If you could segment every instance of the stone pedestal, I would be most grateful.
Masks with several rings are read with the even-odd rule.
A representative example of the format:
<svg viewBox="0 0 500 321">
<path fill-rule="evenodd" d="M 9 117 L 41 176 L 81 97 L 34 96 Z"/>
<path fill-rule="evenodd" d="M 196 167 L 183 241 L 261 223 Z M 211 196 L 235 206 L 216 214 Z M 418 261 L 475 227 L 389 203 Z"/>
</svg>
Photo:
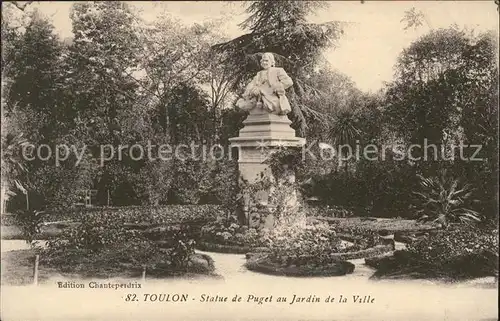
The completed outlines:
<svg viewBox="0 0 500 321">
<path fill-rule="evenodd" d="M 268 165 L 264 163 L 272 153 L 284 147 L 302 147 L 305 143 L 305 138 L 300 138 L 295 136 L 295 132 L 290 126 L 291 122 L 287 116 L 272 114 L 262 110 L 253 109 L 243 123 L 244 127 L 239 132 L 239 136 L 230 138 L 231 148 L 238 148 L 238 165 L 241 177 L 245 181 L 251 184 L 256 182 L 263 177 L 267 177 L 273 180 L 272 173 Z M 272 218 L 263 217 L 255 218 L 248 215 L 248 207 L 246 210 L 247 222 L 250 227 L 270 227 L 272 224 Z M 267 199 L 268 191 L 261 191 L 256 197 L 261 205 L 267 205 Z M 244 195 L 247 200 L 251 198 L 249 195 Z"/>
</svg>

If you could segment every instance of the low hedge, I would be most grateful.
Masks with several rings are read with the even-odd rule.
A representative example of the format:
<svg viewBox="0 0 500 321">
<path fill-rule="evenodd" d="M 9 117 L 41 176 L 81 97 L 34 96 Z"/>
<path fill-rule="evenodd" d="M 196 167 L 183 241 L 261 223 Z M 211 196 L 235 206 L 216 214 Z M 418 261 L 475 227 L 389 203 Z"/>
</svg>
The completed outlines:
<svg viewBox="0 0 500 321">
<path fill-rule="evenodd" d="M 163 206 L 135 206 L 113 207 L 101 207 L 75 208 L 62 211 L 47 212 L 43 216 L 44 222 L 65 221 L 78 221 L 82 216 L 93 213 L 106 213 L 115 212 L 128 218 L 127 221 L 130 223 L 154 223 L 159 224 L 172 223 L 176 223 L 188 221 L 208 221 L 213 220 L 219 216 L 223 216 L 225 212 L 222 206 L 216 205 L 167 205 Z"/>
</svg>

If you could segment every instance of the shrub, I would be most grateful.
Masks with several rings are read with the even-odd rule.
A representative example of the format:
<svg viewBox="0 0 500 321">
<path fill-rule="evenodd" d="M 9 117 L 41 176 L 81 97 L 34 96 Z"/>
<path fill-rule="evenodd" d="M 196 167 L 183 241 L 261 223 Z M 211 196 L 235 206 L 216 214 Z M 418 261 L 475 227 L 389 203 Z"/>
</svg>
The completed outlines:
<svg viewBox="0 0 500 321">
<path fill-rule="evenodd" d="M 408 245 L 406 252 L 407 261 L 406 264 L 429 275 L 436 276 L 446 276 L 455 278 L 464 277 L 477 277 L 498 274 L 498 229 L 480 229 L 476 227 L 468 225 L 453 226 L 446 230 L 439 231 L 432 234 L 428 234 L 415 242 Z"/>
<path fill-rule="evenodd" d="M 454 226 L 449 229 L 444 231 L 440 231 L 433 234 L 428 234 L 412 244 L 408 245 L 408 251 L 416 257 L 424 261 L 433 261 L 448 262 L 458 257 L 470 254 L 477 254 L 486 251 L 498 252 L 498 238 L 495 231 L 483 230 L 470 226 Z"/>
<path fill-rule="evenodd" d="M 239 224 L 237 220 L 233 215 L 228 218 L 220 218 L 203 226 L 201 230 L 201 236 L 202 240 L 213 243 L 225 245 L 248 246 L 261 246 L 264 244 L 262 240 L 262 234 L 255 229 Z"/>
<path fill-rule="evenodd" d="M 236 193 L 232 193 L 238 189 L 238 172 L 237 161 L 226 158 L 218 160 L 198 160 L 188 159 L 183 161 L 178 159 L 175 164 L 175 168 L 173 178 L 168 195 L 168 202 L 171 204 L 215 204 L 224 205 L 232 202 L 232 199 Z"/>
<path fill-rule="evenodd" d="M 21 230 L 22 237 L 27 243 L 31 245 L 35 245 L 37 237 L 41 231 L 41 227 L 43 223 L 44 212 L 33 210 L 20 210 L 15 213 L 14 219 L 15 225 L 19 226 Z"/>
<path fill-rule="evenodd" d="M 167 252 L 170 259 L 170 264 L 175 268 L 183 268 L 187 267 L 191 255 L 195 254 L 195 244 L 194 240 L 190 239 L 186 240 L 178 239 L 173 248 L 172 248 Z"/>
<path fill-rule="evenodd" d="M 412 193 L 415 189 L 415 180 L 414 169 L 404 162 L 392 160 L 388 154 L 388 160 L 380 162 L 374 162 L 363 160 L 358 161 L 353 172 L 339 171 L 332 171 L 326 174 L 322 173 L 314 175 L 310 178 L 304 192 L 309 197 L 316 197 L 321 204 L 340 207 L 353 210 L 356 215 L 364 216 L 395 217 L 399 216 L 404 217 L 408 216 L 408 209 L 413 200 Z"/>
</svg>

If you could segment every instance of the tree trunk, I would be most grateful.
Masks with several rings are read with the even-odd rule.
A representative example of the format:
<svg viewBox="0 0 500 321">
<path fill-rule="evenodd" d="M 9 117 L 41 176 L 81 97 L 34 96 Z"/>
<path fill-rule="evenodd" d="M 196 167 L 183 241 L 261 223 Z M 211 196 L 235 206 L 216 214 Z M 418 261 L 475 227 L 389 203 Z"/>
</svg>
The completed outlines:
<svg viewBox="0 0 500 321">
<path fill-rule="evenodd" d="M 7 188 L 6 184 L 2 182 L 1 190 L 1 194 L 0 215 L 5 213 L 6 198 L 6 194 Z"/>
</svg>

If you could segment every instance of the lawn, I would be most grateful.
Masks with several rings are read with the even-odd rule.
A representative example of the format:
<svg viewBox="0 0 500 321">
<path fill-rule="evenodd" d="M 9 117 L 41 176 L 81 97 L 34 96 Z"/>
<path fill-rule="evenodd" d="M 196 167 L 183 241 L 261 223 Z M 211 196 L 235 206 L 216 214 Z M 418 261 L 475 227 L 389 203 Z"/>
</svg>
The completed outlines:
<svg viewBox="0 0 500 321">
<path fill-rule="evenodd" d="M 35 256 L 34 251 L 27 249 L 23 250 L 18 250 L 2 252 L 1 259 L 1 272 L 2 276 L 1 281 L 1 285 L 26 285 L 33 284 L 33 280 Z M 46 267 L 39 269 L 39 275 L 38 279 L 39 283 L 43 283 L 50 278 L 61 276 L 63 276 L 54 269 Z M 65 275 L 69 277 L 76 275 Z"/>
</svg>

